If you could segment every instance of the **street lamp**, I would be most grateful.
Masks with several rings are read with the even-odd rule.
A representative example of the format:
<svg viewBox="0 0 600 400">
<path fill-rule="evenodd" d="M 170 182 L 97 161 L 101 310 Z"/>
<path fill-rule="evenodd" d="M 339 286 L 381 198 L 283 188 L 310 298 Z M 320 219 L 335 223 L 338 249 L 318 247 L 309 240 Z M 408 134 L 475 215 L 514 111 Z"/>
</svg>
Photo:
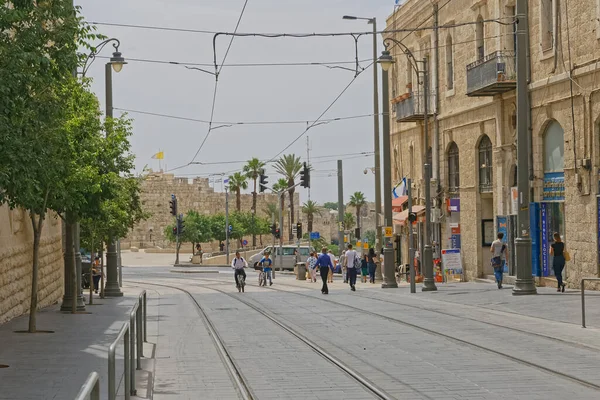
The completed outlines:
<svg viewBox="0 0 600 400">
<path fill-rule="evenodd" d="M 379 219 L 379 215 L 381 214 L 381 206 L 382 202 L 381 197 L 381 171 L 380 148 L 379 110 L 379 98 L 378 89 L 379 85 L 378 78 L 378 69 L 374 66 L 373 71 L 374 82 L 373 87 L 374 91 L 373 95 L 374 113 L 374 155 L 375 193 L 375 204 L 377 217 L 375 222 L 376 226 L 376 232 L 377 238 L 375 248 L 378 248 L 382 243 L 382 231 Z M 345 15 L 342 19 L 347 20 L 364 20 L 373 26 L 373 63 L 377 64 L 377 27 L 376 18 L 368 18 Z"/>
<path fill-rule="evenodd" d="M 419 70 L 418 64 L 411 51 L 401 42 L 392 38 L 385 38 L 384 43 L 385 48 L 379 60 L 383 71 L 382 81 L 383 85 L 383 95 L 384 115 L 383 124 L 384 130 L 383 134 L 384 154 L 384 193 L 391 193 L 391 169 L 389 109 L 389 91 L 388 72 L 395 61 L 388 50 L 391 43 L 400 47 L 408 57 L 410 67 L 414 69 L 419 80 L 418 84 L 423 84 L 424 110 L 424 125 L 425 149 L 429 148 L 428 127 L 428 81 L 427 60 L 423 59 L 423 71 Z M 433 277 L 433 252 L 431 242 L 431 195 L 430 191 L 431 179 L 431 167 L 426 160 L 423 166 L 423 172 L 425 183 L 426 219 L 424 236 L 425 244 L 423 251 L 423 265 L 424 278 L 422 291 L 433 291 L 437 290 Z M 395 284 L 393 260 L 393 251 L 390 238 L 386 238 L 386 244 L 384 252 L 384 263 L 386 271 L 384 278 L 384 285 L 393 283 Z M 390 196 L 386 195 L 384 199 L 384 218 L 387 226 L 392 226 L 392 201 Z M 419 78 L 422 73 L 423 77 L 422 83 Z"/>
</svg>

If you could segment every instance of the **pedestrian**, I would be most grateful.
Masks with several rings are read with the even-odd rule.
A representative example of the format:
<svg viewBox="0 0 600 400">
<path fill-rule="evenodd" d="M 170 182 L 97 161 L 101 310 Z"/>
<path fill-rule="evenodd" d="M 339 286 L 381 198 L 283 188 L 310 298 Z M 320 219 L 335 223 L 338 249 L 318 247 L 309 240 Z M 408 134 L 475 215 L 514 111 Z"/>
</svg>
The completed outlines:
<svg viewBox="0 0 600 400">
<path fill-rule="evenodd" d="M 234 270 L 234 282 L 239 289 L 239 285 L 237 279 L 238 275 L 244 276 L 243 277 L 245 281 L 246 278 L 246 274 L 244 270 L 244 268 L 248 268 L 248 264 L 246 260 L 242 257 L 241 256 L 239 251 L 236 251 L 235 256 L 235 257 L 232 261 L 231 266 Z"/>
<path fill-rule="evenodd" d="M 348 283 L 348 279 L 347 270 L 348 266 L 346 256 L 346 250 L 344 250 L 339 260 L 339 262 L 341 265 L 343 281 L 343 283 Z"/>
<path fill-rule="evenodd" d="M 327 285 L 329 278 L 328 276 L 330 271 L 333 271 L 334 265 L 328 253 L 327 248 L 322 248 L 322 254 L 318 257 L 317 264 L 320 269 L 320 273 L 322 280 L 323 284 L 322 289 L 322 294 L 328 294 L 328 285 Z"/>
<path fill-rule="evenodd" d="M 550 253 L 553 257 L 552 268 L 553 266 L 554 273 L 557 280 L 558 286 L 557 292 L 565 292 L 565 285 L 562 278 L 562 272 L 564 268 L 566 260 L 565 255 L 566 251 L 564 242 L 562 242 L 560 235 L 557 231 L 553 234 L 554 242 L 551 246 Z"/>
<path fill-rule="evenodd" d="M 356 291 L 355 287 L 358 269 L 360 265 L 360 261 L 357 253 L 354 249 L 353 251 L 353 247 L 350 243 L 346 252 L 345 257 L 346 264 L 347 266 L 348 282 L 352 291 Z"/>
<path fill-rule="evenodd" d="M 264 271 L 266 275 L 266 279 L 270 280 L 269 281 L 269 285 L 272 286 L 272 265 L 273 261 L 270 257 L 270 253 L 269 252 L 265 252 L 263 258 L 259 261 L 259 265 L 262 266 L 263 270 Z"/>
<path fill-rule="evenodd" d="M 225 246 L 223 242 L 220 242 L 219 246 L 220 250 L 221 253 L 222 251 L 223 253 L 224 249 Z"/>
<path fill-rule="evenodd" d="M 367 282 L 368 271 L 368 267 L 367 254 L 365 253 L 362 258 L 361 261 L 361 274 L 362 282 L 365 283 Z"/>
<path fill-rule="evenodd" d="M 201 245 L 200 243 L 197 243 L 196 248 L 196 255 L 199 255 L 200 257 L 200 264 L 202 264 L 202 259 L 203 255 Z"/>
<path fill-rule="evenodd" d="M 310 278 L 311 282 L 317 282 L 316 275 L 317 261 L 316 254 L 315 252 L 311 252 L 308 258 L 306 263 L 310 274 Z"/>
<path fill-rule="evenodd" d="M 328 251 L 328 256 L 330 257 L 331 261 L 333 267 L 330 270 L 328 274 L 328 281 L 329 283 L 333 283 L 333 273 L 336 268 L 336 262 L 335 257 L 331 250 Z"/>
<path fill-rule="evenodd" d="M 497 235 L 497 239 L 493 241 L 490 248 L 490 252 L 492 253 L 491 264 L 494 270 L 494 273 L 498 289 L 502 289 L 503 274 L 507 251 L 507 247 L 503 242 L 504 233 L 500 232 Z"/>
<path fill-rule="evenodd" d="M 95 293 L 98 294 L 99 284 L 102 274 L 102 272 L 100 266 L 100 261 L 98 256 L 96 256 L 93 264 L 91 269 L 92 275 L 93 285 Z"/>
<path fill-rule="evenodd" d="M 370 283 L 375 283 L 375 277 L 377 257 L 375 252 L 373 248 L 370 248 L 369 251 L 367 258 L 368 266 L 368 270 L 370 279 Z"/>
</svg>

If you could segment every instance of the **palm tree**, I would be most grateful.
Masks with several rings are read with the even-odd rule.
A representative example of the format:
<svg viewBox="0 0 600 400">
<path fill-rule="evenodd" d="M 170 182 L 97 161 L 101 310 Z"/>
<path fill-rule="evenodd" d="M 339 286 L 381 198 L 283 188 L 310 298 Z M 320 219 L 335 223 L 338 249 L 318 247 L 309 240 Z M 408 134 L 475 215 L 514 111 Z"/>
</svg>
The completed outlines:
<svg viewBox="0 0 600 400">
<path fill-rule="evenodd" d="M 275 192 L 279 192 L 285 190 L 288 186 L 288 182 L 285 178 L 281 178 L 273 185 L 273 189 Z M 282 213 L 285 208 L 285 196 L 281 194 L 280 199 L 280 209 Z M 280 237 L 283 242 L 283 226 L 281 226 L 280 229 Z M 279 216 L 279 211 L 277 214 L 278 218 Z M 290 230 L 290 236 L 291 234 L 291 228 Z"/>
<path fill-rule="evenodd" d="M 252 193 L 253 197 L 252 210 L 254 216 L 256 215 L 257 195 L 257 180 L 265 164 L 255 157 L 250 160 L 247 163 L 243 168 L 243 172 L 246 174 L 247 178 L 253 180 L 253 187 L 254 189 Z M 252 235 L 253 246 L 256 247 L 256 234 Z"/>
<path fill-rule="evenodd" d="M 247 176 L 239 172 L 237 172 L 230 176 L 229 177 L 229 187 L 231 191 L 236 193 L 236 208 L 239 213 L 241 210 L 241 190 L 244 190 L 248 188 Z"/>
<path fill-rule="evenodd" d="M 354 215 L 350 212 L 346 212 L 343 219 L 344 225 L 345 230 L 351 230 L 354 228 L 355 222 Z"/>
<path fill-rule="evenodd" d="M 291 217 L 291 223 L 294 224 L 294 208 L 295 178 L 297 178 L 303 166 L 299 157 L 293 154 L 283 155 L 275 164 L 275 170 L 279 173 L 284 176 L 287 181 L 290 205 Z M 291 241 L 292 237 L 291 228 L 289 234 Z"/>
<path fill-rule="evenodd" d="M 313 223 L 314 215 L 317 214 L 321 217 L 321 212 L 316 202 L 310 200 L 305 203 L 304 204 L 302 208 L 302 212 L 307 215 L 307 230 L 309 234 L 312 232 L 313 228 Z"/>
<path fill-rule="evenodd" d="M 355 207 L 356 209 L 356 219 L 359 229 L 360 227 L 360 216 L 361 210 L 364 205 L 366 205 L 366 198 L 362 192 L 358 191 L 353 194 L 350 199 L 349 206 Z"/>
<path fill-rule="evenodd" d="M 275 203 L 267 203 L 263 209 L 262 211 L 267 215 L 267 218 L 271 218 L 271 216 L 275 215 L 276 220 L 278 219 L 279 213 L 278 205 Z"/>
</svg>

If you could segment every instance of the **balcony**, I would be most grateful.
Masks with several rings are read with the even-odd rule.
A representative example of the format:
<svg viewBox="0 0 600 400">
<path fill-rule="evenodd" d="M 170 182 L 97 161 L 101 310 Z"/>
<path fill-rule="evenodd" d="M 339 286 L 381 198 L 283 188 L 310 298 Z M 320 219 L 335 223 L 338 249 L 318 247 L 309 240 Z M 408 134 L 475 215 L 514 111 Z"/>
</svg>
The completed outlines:
<svg viewBox="0 0 600 400">
<path fill-rule="evenodd" d="M 467 65 L 467 95 L 472 97 L 481 96 L 492 96 L 517 89 L 516 88 L 516 80 L 515 53 L 511 51 L 496 51 L 473 63 Z"/>
<path fill-rule="evenodd" d="M 397 122 L 415 122 L 424 120 L 425 99 L 424 92 L 420 90 L 408 93 L 393 100 L 396 108 L 396 118 Z M 433 116 L 436 106 L 436 97 L 434 92 L 430 92 L 428 98 L 428 112 L 429 116 Z"/>
</svg>

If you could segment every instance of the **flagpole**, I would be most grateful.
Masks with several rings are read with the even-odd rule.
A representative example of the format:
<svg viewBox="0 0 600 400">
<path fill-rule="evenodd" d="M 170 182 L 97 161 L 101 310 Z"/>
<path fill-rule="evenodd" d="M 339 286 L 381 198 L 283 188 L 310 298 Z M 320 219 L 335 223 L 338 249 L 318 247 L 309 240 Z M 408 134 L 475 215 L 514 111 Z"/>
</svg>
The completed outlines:
<svg viewBox="0 0 600 400">
<path fill-rule="evenodd" d="M 158 157 L 159 165 L 159 171 L 161 171 L 162 173 L 161 160 L 160 156 Z M 160 148 L 158 154 L 160 154 L 161 150 Z"/>
</svg>

